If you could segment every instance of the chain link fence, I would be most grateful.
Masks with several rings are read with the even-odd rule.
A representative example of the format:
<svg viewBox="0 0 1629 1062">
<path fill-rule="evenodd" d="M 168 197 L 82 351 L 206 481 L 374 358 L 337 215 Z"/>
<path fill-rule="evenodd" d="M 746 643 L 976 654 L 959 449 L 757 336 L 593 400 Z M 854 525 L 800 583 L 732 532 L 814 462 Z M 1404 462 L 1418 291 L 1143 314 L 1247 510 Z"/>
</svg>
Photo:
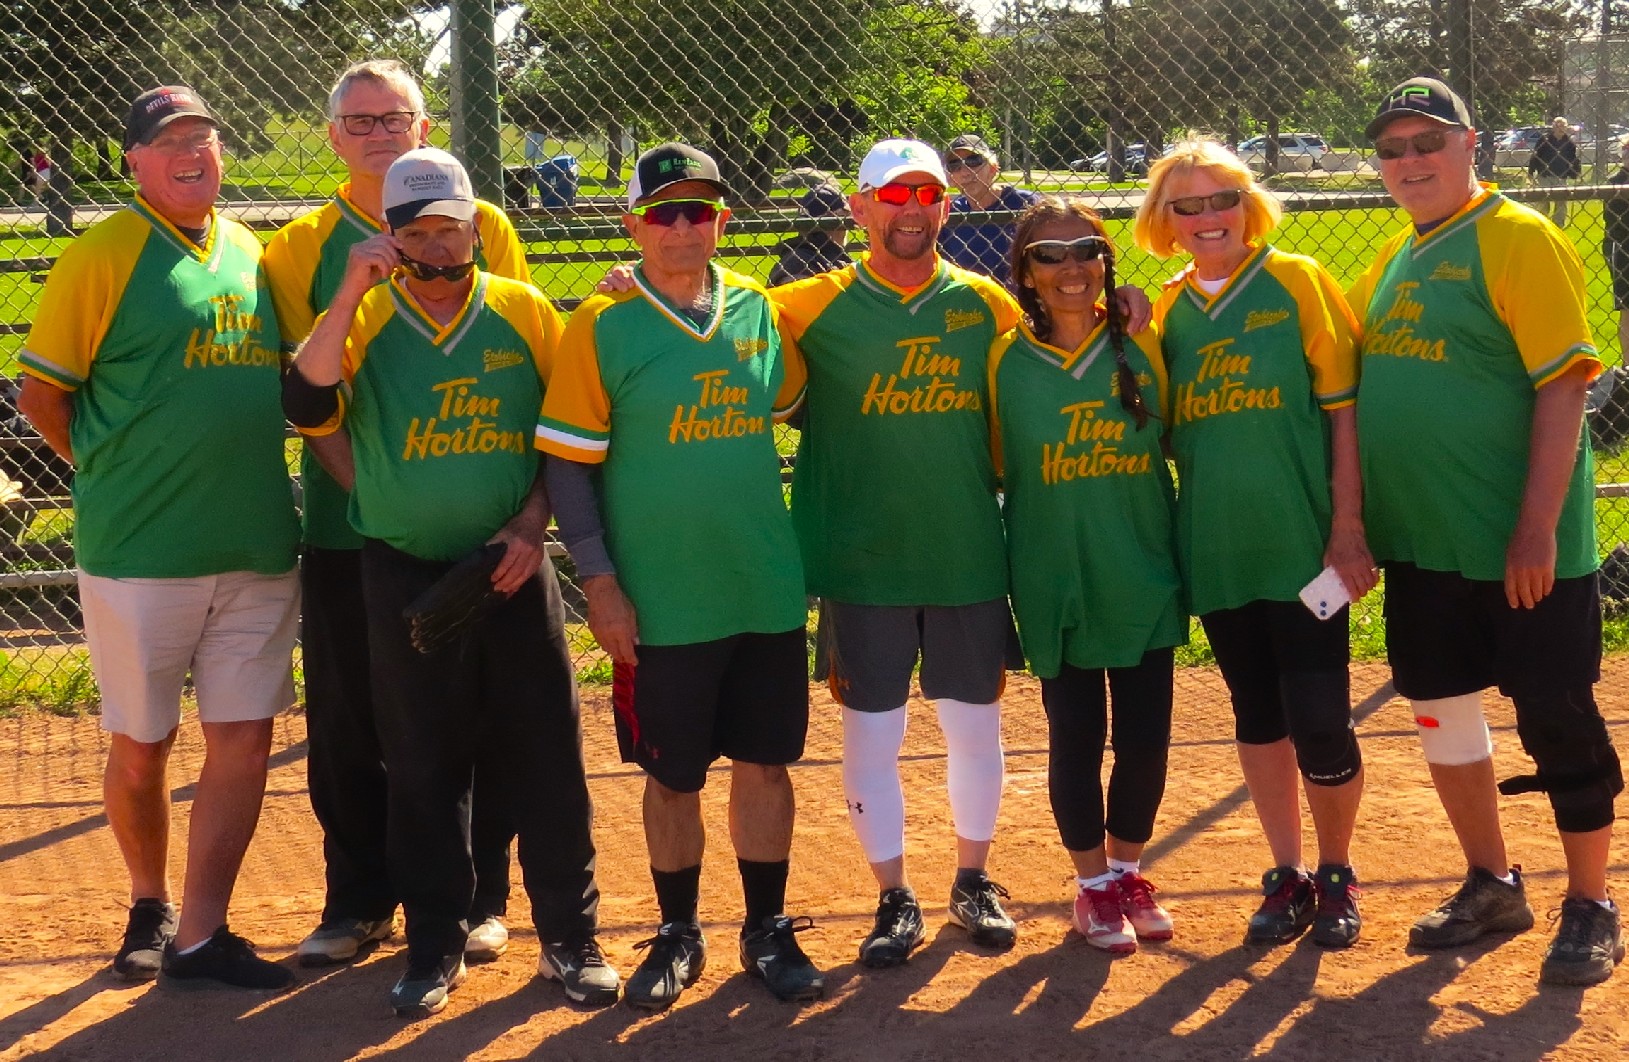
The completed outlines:
<svg viewBox="0 0 1629 1062">
<path fill-rule="evenodd" d="M 212 0 L 177 4 L 108 0 L 17 0 L 0 12 L 0 364 L 11 377 L 45 276 L 71 235 L 116 209 L 131 194 L 118 144 L 129 99 L 151 84 L 181 81 L 195 86 L 223 118 L 227 158 L 225 209 L 264 234 L 320 204 L 346 176 L 326 140 L 326 93 L 341 70 L 360 57 L 398 57 L 423 75 L 437 142 L 464 155 L 485 197 L 504 200 L 524 239 L 538 286 L 569 309 L 613 263 L 631 256 L 619 224 L 620 201 L 639 147 L 676 137 L 707 147 L 740 197 L 723 253 L 732 267 L 767 279 L 792 237 L 820 227 L 857 246 L 838 220 L 799 213 L 798 198 L 828 181 L 847 191 L 864 147 L 883 135 L 910 135 L 938 145 L 972 132 L 996 147 L 1005 180 L 1030 189 L 1082 192 L 1098 202 L 1119 248 L 1119 277 L 1152 290 L 1177 267 L 1137 252 L 1129 232 L 1148 162 L 1191 130 L 1232 144 L 1288 207 L 1275 244 L 1319 258 L 1342 283 L 1353 279 L 1383 238 L 1405 222 L 1385 197 L 1360 131 L 1386 88 L 1419 72 L 1443 76 L 1467 96 L 1484 134 L 1483 175 L 1536 205 L 1559 211 L 1587 267 L 1591 319 L 1606 362 L 1621 364 L 1623 331 L 1613 300 L 1606 218 L 1629 118 L 1629 39 L 1616 36 L 1614 0 L 1342 0 L 836 0 L 794 5 L 758 0 L 541 0 L 499 10 L 475 0 L 438 8 L 393 0 Z M 74 598 L 69 468 L 45 449 L 0 393 L 0 704 L 76 705 L 94 697 Z M 1590 425 L 1598 446 L 1599 523 L 1611 594 L 1629 594 L 1628 390 L 1615 369 L 1592 395 Z M 1571 188 L 1528 188 L 1533 130 L 1567 115 L 1586 166 Z M 1377 594 L 1353 613 L 1355 652 L 1382 652 Z M 607 670 L 579 622 L 578 664 L 590 678 Z M 1613 618 L 1608 644 L 1623 647 L 1629 625 Z M 1005 220 L 1005 215 L 954 214 L 952 224 Z"/>
</svg>

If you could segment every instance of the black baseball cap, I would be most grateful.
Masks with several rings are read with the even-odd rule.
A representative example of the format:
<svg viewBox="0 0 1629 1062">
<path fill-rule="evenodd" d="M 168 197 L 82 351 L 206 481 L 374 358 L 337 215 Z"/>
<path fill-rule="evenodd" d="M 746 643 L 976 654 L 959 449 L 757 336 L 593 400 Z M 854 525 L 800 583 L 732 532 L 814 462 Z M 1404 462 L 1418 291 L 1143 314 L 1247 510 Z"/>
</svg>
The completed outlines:
<svg viewBox="0 0 1629 1062">
<path fill-rule="evenodd" d="M 218 119 L 193 89 L 183 85 L 170 85 L 153 88 L 138 95 L 132 104 L 126 123 L 123 147 L 127 150 L 133 146 L 149 142 L 164 128 L 181 117 L 200 117 L 218 126 Z"/>
<path fill-rule="evenodd" d="M 710 185 L 722 196 L 730 196 L 731 190 L 721 179 L 717 165 L 712 157 L 696 148 L 678 142 L 670 142 L 653 147 L 640 155 L 635 165 L 633 178 L 629 185 L 628 206 L 632 207 L 670 185 L 689 180 L 701 181 Z"/>
<path fill-rule="evenodd" d="M 1439 79 L 1427 77 L 1416 77 L 1403 82 L 1394 88 L 1382 101 L 1374 117 L 1365 129 L 1366 138 L 1373 141 L 1392 120 L 1413 115 L 1431 119 L 1441 124 L 1469 128 L 1472 122 L 1468 109 L 1462 98 Z"/>
</svg>

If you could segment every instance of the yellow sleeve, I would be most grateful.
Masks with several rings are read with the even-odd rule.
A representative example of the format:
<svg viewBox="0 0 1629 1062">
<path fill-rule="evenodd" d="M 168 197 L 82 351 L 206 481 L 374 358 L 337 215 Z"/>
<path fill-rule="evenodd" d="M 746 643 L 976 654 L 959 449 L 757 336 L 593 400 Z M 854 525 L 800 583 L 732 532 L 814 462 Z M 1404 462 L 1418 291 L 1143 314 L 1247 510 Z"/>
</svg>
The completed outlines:
<svg viewBox="0 0 1629 1062">
<path fill-rule="evenodd" d="M 999 368 L 1017 335 L 1016 330 L 1008 329 L 997 336 L 989 352 L 987 360 L 987 380 L 988 402 L 987 413 L 992 459 L 998 480 L 1004 476 L 1004 448 L 1002 444 L 998 406 L 998 376 Z"/>
<path fill-rule="evenodd" d="M 1346 301 L 1355 321 L 1359 335 L 1369 315 L 1369 305 L 1373 298 L 1381 276 L 1391 260 L 1399 251 L 1408 237 L 1410 230 L 1405 230 L 1386 241 L 1369 265 L 1346 292 Z"/>
<path fill-rule="evenodd" d="M 533 281 L 523 248 L 514 225 L 498 206 L 482 200 L 477 202 L 479 228 L 488 272 L 529 284 Z"/>
<path fill-rule="evenodd" d="M 1588 380 L 1597 378 L 1603 370 L 1588 323 L 1583 265 L 1574 245 L 1563 234 L 1538 216 L 1506 206 L 1477 221 L 1484 275 L 1495 312 L 1513 336 L 1529 378 L 1535 391 L 1582 362 L 1588 363 Z"/>
<path fill-rule="evenodd" d="M 292 350 L 307 338 L 315 325 L 318 310 L 309 301 L 316 269 L 320 261 L 322 238 L 319 211 L 289 223 L 275 233 L 267 243 L 262 260 L 285 348 Z"/>
<path fill-rule="evenodd" d="M 64 249 L 47 278 L 34 319 L 19 356 L 20 370 L 64 390 L 75 391 L 87 380 L 98 350 L 113 321 L 150 230 L 138 215 L 126 210 L 92 228 Z"/>
<path fill-rule="evenodd" d="M 1181 296 L 1183 289 L 1183 281 L 1180 275 L 1164 285 L 1152 308 L 1152 322 L 1148 333 L 1157 338 L 1156 351 L 1161 381 L 1168 381 L 1168 371 L 1165 364 L 1166 320 L 1177 298 Z M 1160 414 L 1169 431 L 1172 397 L 1167 382 L 1162 382 L 1161 391 Z"/>
<path fill-rule="evenodd" d="M 545 394 L 534 445 L 545 453 L 582 463 L 597 464 L 606 460 L 610 439 L 610 402 L 598 362 L 595 335 L 598 316 L 616 302 L 610 297 L 599 295 L 588 298 L 568 319 L 555 351 L 553 371 Z"/>
<path fill-rule="evenodd" d="M 779 337 L 784 379 L 773 403 L 773 418 L 776 423 L 784 423 L 794 415 L 804 400 L 807 386 L 807 366 L 798 343 L 786 330 L 778 312 L 771 302 L 771 307 Z"/>
<path fill-rule="evenodd" d="M 1357 326 L 1352 310 L 1336 284 L 1322 265 L 1309 257 L 1272 252 L 1265 267 L 1290 293 L 1296 304 L 1303 351 L 1311 372 L 1313 392 L 1321 408 L 1327 412 L 1354 404 L 1357 396 L 1358 373 Z"/>
<path fill-rule="evenodd" d="M 769 289 L 768 294 L 780 313 L 782 331 L 796 340 L 800 339 L 811 325 L 853 280 L 855 267 L 851 266 Z"/>
<path fill-rule="evenodd" d="M 339 403 L 335 413 L 323 424 L 308 428 L 296 426 L 296 430 L 303 436 L 320 437 L 332 434 L 342 427 L 348 412 L 353 383 L 367 355 L 370 345 L 393 315 L 394 309 L 387 285 L 378 285 L 365 296 L 345 340 L 338 397 Z M 317 316 L 318 323 L 327 315 L 325 311 Z"/>
<path fill-rule="evenodd" d="M 977 275 L 976 285 L 982 297 L 991 310 L 995 323 L 996 334 L 1001 335 L 1010 332 L 1017 327 L 1022 317 L 1022 312 L 1016 300 L 1006 288 L 986 277 Z"/>
</svg>

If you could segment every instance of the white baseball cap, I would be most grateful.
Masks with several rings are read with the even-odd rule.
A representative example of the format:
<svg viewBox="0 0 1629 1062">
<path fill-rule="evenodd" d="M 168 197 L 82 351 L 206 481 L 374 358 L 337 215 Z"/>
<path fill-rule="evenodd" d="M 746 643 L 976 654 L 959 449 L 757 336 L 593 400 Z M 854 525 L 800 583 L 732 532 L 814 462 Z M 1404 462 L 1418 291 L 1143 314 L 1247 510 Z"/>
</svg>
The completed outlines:
<svg viewBox="0 0 1629 1062">
<path fill-rule="evenodd" d="M 902 139 L 886 139 L 877 143 L 868 151 L 859 168 L 858 179 L 860 191 L 875 189 L 891 182 L 908 173 L 918 173 L 931 177 L 941 185 L 948 185 L 948 178 L 938 152 L 921 141 Z"/>
<path fill-rule="evenodd" d="M 407 151 L 391 165 L 384 179 L 382 203 L 386 219 L 392 229 L 398 229 L 421 216 L 442 216 L 465 221 L 472 220 L 476 211 L 473 189 L 465 167 L 453 155 L 431 146 Z"/>
</svg>

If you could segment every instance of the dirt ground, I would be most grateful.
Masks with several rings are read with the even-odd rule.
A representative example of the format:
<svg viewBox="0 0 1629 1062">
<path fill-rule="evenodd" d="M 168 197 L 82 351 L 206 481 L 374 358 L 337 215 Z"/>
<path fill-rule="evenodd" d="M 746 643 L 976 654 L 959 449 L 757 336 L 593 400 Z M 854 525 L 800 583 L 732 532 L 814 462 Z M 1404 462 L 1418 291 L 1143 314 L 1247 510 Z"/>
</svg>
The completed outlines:
<svg viewBox="0 0 1629 1062">
<path fill-rule="evenodd" d="M 943 917 L 953 863 L 941 744 L 929 705 L 913 702 L 906 761 L 911 874 L 930 912 L 930 942 L 902 969 L 864 972 L 854 961 L 875 897 L 845 814 L 839 775 L 840 730 L 835 707 L 818 690 L 806 759 L 793 772 L 800 806 L 788 903 L 819 925 L 799 939 L 827 975 L 827 999 L 806 1007 L 778 1003 L 740 971 L 733 950 L 740 895 L 725 828 L 726 775 L 717 772 L 705 802 L 711 837 L 702 898 L 713 961 L 700 981 L 667 1015 L 577 1009 L 534 973 L 538 950 L 519 887 L 511 911 L 515 938 L 506 957 L 473 973 L 439 1017 L 408 1024 L 390 1014 L 385 995 L 403 967 L 400 935 L 356 967 L 300 974 L 298 989 L 280 998 L 231 993 L 176 994 L 114 982 L 106 968 L 123 923 L 126 875 L 100 809 L 99 774 L 105 742 L 94 721 L 34 715 L 0 723 L 0 1056 L 130 1060 L 408 1058 L 687 1059 L 1066 1058 L 1100 1051 L 1131 1059 L 1613 1059 L 1629 1055 L 1629 971 L 1592 990 L 1540 989 L 1535 976 L 1548 935 L 1543 915 L 1559 903 L 1561 855 L 1541 796 L 1505 800 L 1503 814 L 1513 856 L 1525 866 L 1539 926 L 1529 933 L 1443 955 L 1408 952 L 1408 924 L 1456 886 L 1463 864 L 1428 782 L 1406 706 L 1391 694 L 1383 667 L 1359 666 L 1353 676 L 1369 784 L 1353 858 L 1365 890 L 1363 940 L 1348 952 L 1326 952 L 1305 941 L 1272 950 L 1240 945 L 1268 856 L 1241 784 L 1221 682 L 1213 670 L 1181 673 L 1168 791 L 1144 868 L 1177 920 L 1175 941 L 1111 961 L 1069 930 L 1070 873 L 1047 806 L 1045 729 L 1036 681 L 1015 677 L 1005 698 L 1008 781 L 992 868 L 1021 924 L 1018 946 L 1003 955 L 978 951 Z M 238 886 L 232 924 L 272 957 L 287 960 L 321 908 L 320 837 L 307 803 L 302 717 L 280 719 L 265 813 Z M 651 933 L 655 909 L 639 825 L 639 776 L 618 761 L 604 692 L 590 691 L 584 722 L 601 857 L 603 944 L 625 975 L 638 962 L 634 944 Z M 175 850 L 181 852 L 200 749 L 196 727 L 184 726 L 173 767 Z M 1601 696 L 1621 748 L 1628 716 L 1629 660 L 1611 661 Z M 1507 702 L 1490 701 L 1501 776 L 1525 770 Z M 1620 855 L 1613 876 L 1629 883 Z"/>
</svg>

